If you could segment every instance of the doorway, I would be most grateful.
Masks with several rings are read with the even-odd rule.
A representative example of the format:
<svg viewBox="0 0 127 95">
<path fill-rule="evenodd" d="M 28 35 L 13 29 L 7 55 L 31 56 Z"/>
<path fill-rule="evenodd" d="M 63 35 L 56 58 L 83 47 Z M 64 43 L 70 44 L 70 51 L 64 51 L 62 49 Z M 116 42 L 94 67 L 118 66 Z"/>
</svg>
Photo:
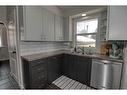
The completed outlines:
<svg viewBox="0 0 127 95">
<path fill-rule="evenodd" d="M 8 30 L 6 24 L 4 22 L 0 21 L 0 89 L 19 89 L 19 87 L 16 81 L 12 75 L 13 68 L 10 66 L 13 66 L 9 63 L 11 63 L 10 60 L 11 62 L 10 58 L 9 54 L 11 54 L 7 51 L 9 51 L 8 48 L 8 42 L 7 38 L 8 40 L 7 32 Z"/>
</svg>

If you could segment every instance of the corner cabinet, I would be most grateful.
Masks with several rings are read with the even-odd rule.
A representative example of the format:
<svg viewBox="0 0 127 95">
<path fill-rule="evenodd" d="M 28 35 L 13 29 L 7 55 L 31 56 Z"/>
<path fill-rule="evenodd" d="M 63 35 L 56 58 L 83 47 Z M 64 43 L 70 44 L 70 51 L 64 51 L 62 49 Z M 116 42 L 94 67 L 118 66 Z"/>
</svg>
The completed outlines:
<svg viewBox="0 0 127 95">
<path fill-rule="evenodd" d="M 62 74 L 68 77 L 84 84 L 88 86 L 90 86 L 91 71 L 92 59 L 92 58 L 85 57 L 87 58 L 80 56 L 76 55 L 64 54 L 63 57 L 64 57 L 63 60 L 64 58 L 62 65 Z"/>
<path fill-rule="evenodd" d="M 107 26 L 108 24 L 107 31 L 107 40 L 127 40 L 127 35 L 126 37 L 127 33 L 127 6 L 110 6 L 108 9 L 108 22 Z"/>
<path fill-rule="evenodd" d="M 38 60 L 32 60 L 30 61 L 26 59 L 22 58 L 23 68 L 23 73 L 24 85 L 25 89 L 45 89 L 47 86 L 47 84 L 50 84 L 55 80 L 61 76 L 62 76 L 61 71 L 61 67 L 62 59 L 63 59 L 62 55 L 53 55 L 55 56 L 51 56 L 46 58 L 36 59 Z"/>
<path fill-rule="evenodd" d="M 41 89 L 46 87 L 47 83 L 47 67 L 48 59 L 42 59 L 44 60 L 41 59 L 32 61 L 28 61 L 24 59 L 22 59 L 23 65 L 23 73 L 24 83 L 25 89 Z"/>
</svg>

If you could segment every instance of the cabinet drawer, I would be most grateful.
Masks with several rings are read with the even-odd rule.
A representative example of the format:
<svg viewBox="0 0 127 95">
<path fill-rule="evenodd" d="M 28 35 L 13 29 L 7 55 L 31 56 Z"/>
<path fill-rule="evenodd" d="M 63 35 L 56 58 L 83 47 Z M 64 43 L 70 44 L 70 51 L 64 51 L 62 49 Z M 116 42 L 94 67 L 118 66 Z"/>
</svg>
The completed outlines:
<svg viewBox="0 0 127 95">
<path fill-rule="evenodd" d="M 40 59 L 29 62 L 31 63 L 31 66 L 35 66 L 40 65 L 46 63 L 47 63 L 47 58 L 45 59 Z"/>
<path fill-rule="evenodd" d="M 46 71 L 46 64 L 40 64 L 42 65 L 37 65 L 33 67 L 32 68 L 32 72 L 36 73 L 37 72 Z"/>
<path fill-rule="evenodd" d="M 47 75 L 46 71 L 42 71 L 40 72 L 32 72 L 32 76 L 31 74 L 32 80 L 38 79 L 41 79 L 42 77 L 42 79 L 47 77 Z"/>
<path fill-rule="evenodd" d="M 32 76 L 32 81 L 37 81 L 46 80 L 46 76 L 44 75 L 39 75 L 41 76 L 33 77 Z"/>
</svg>

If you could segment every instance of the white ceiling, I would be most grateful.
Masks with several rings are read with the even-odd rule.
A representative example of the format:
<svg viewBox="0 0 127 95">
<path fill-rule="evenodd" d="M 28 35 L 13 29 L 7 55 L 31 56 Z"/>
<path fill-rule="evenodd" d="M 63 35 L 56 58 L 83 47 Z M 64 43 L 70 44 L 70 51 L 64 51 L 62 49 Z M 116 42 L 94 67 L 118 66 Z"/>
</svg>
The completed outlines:
<svg viewBox="0 0 127 95">
<path fill-rule="evenodd" d="M 70 16 L 78 14 L 83 12 L 87 12 L 93 10 L 99 9 L 102 8 L 106 8 L 106 6 L 58 6 L 61 10 L 62 11 L 64 16 Z"/>
</svg>

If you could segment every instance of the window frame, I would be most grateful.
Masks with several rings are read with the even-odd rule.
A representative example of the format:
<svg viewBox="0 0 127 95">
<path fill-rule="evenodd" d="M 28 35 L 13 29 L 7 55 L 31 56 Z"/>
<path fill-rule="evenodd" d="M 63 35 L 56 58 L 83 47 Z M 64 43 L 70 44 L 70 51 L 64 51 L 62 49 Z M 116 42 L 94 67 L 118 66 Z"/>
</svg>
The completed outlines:
<svg viewBox="0 0 127 95">
<path fill-rule="evenodd" d="M 78 44 L 77 38 L 78 34 L 79 36 L 82 35 L 80 36 L 92 35 L 96 35 L 96 37 L 99 30 L 98 31 L 98 26 L 97 28 L 97 32 L 91 33 L 85 33 L 77 34 L 77 22 L 83 21 L 86 20 L 88 21 L 93 19 L 97 19 L 99 21 L 99 20 L 98 16 L 92 16 L 94 17 L 90 17 L 86 18 L 84 17 L 76 19 L 75 18 L 74 24 L 76 25 L 74 25 L 76 30 L 75 31 L 74 35 L 75 33 L 74 37 L 75 35 L 74 39 L 75 38 L 74 42 L 75 46 L 79 46 L 81 44 Z M 95 42 L 95 47 L 92 48 L 96 48 L 97 40 Z M 99 25 L 99 23 L 98 21 L 98 25 L 97 26 Z M 83 45 L 82 43 L 81 45 Z"/>
</svg>

